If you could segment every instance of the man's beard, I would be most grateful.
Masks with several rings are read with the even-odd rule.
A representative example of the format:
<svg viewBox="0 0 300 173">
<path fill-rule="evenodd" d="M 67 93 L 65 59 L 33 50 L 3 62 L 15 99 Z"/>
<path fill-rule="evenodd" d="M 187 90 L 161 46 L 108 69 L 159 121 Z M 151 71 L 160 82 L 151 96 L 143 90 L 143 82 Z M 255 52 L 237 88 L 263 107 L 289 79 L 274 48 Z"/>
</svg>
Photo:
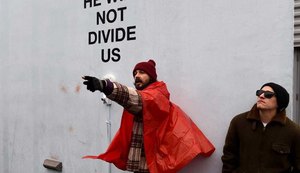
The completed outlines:
<svg viewBox="0 0 300 173">
<path fill-rule="evenodd" d="M 136 89 L 138 90 L 142 90 L 146 88 L 151 82 L 152 81 L 149 81 L 145 83 L 140 79 L 138 78 L 136 78 L 134 84 Z"/>
</svg>

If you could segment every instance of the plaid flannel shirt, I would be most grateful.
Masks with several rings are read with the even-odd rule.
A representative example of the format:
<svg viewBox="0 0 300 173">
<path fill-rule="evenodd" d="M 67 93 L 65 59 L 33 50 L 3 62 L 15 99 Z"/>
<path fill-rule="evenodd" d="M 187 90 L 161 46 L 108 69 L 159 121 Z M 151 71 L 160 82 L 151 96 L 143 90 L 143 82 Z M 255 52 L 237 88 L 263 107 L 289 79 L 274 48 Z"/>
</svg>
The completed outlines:
<svg viewBox="0 0 300 173">
<path fill-rule="evenodd" d="M 125 108 L 126 110 L 134 115 L 134 122 L 132 132 L 132 136 L 131 143 L 128 156 L 127 166 L 127 170 L 130 171 L 140 173 L 149 173 L 148 167 L 147 166 L 144 148 L 143 137 L 143 127 L 142 106 L 142 102 L 140 94 L 133 88 L 127 87 L 116 82 L 112 83 L 114 84 L 113 90 L 111 94 L 107 96 L 110 99 L 116 102 Z"/>
</svg>

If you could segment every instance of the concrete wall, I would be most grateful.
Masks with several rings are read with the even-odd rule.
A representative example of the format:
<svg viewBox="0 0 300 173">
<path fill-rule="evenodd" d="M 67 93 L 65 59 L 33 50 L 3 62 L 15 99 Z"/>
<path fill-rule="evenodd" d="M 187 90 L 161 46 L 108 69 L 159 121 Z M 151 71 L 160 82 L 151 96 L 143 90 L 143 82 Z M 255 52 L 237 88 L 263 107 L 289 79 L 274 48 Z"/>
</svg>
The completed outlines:
<svg viewBox="0 0 300 173">
<path fill-rule="evenodd" d="M 51 172 L 42 166 L 44 159 L 56 159 L 63 162 L 63 173 L 80 173 L 84 172 L 107 173 L 110 167 L 105 162 L 96 160 L 82 160 L 81 157 L 88 154 L 98 154 L 104 151 L 109 143 L 106 120 L 110 114 L 112 136 L 118 129 L 122 110 L 120 106 L 113 103 L 111 107 L 107 106 L 100 100 L 102 94 L 88 92 L 82 84 L 81 75 L 94 75 L 100 77 L 111 73 L 120 83 L 132 86 L 132 68 L 138 62 L 154 58 L 157 63 L 158 79 L 166 82 L 171 93 L 171 99 L 185 110 L 216 147 L 215 153 L 209 158 L 195 158 L 181 173 L 196 173 L 200 172 L 213 173 L 220 172 L 222 164 L 220 159 L 227 129 L 232 116 L 251 108 L 255 101 L 255 90 L 266 82 L 273 81 L 283 85 L 292 93 L 293 79 L 293 1 L 271 0 L 260 1 L 222 0 L 213 1 L 201 0 L 182 1 L 174 0 L 130 1 L 126 0 L 108 3 L 104 0 L 93 1 L 94 8 L 83 0 L 72 1 L 62 0 L 58 1 L 48 0 L 39 1 L 33 0 L 10 0 L 0 2 L 0 76 L 2 81 L 0 87 L 0 164 L 0 172 L 11 173 L 31 172 L 36 173 L 46 173 Z M 109 29 L 124 28 L 131 27 L 129 37 L 121 41 L 111 41 L 89 44 L 89 33 L 103 30 L 106 34 Z M 110 14 L 105 24 L 97 23 L 97 12 Z M 112 166 L 112 173 L 123 172 Z M 114 51 L 109 60 L 108 55 L 109 49 Z M 290 105 L 288 112 L 292 110 Z"/>
</svg>

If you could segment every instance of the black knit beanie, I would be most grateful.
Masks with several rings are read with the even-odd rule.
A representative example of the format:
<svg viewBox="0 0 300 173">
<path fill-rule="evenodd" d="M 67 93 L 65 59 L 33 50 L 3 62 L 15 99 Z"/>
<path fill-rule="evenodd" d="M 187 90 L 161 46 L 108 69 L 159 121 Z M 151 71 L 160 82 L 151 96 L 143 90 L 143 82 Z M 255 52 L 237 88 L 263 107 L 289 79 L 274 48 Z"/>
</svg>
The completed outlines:
<svg viewBox="0 0 300 173">
<path fill-rule="evenodd" d="M 278 106 L 277 111 L 280 112 L 284 110 L 285 110 L 289 103 L 289 94 L 286 89 L 279 85 L 275 83 L 271 82 L 269 83 L 267 83 L 262 86 L 261 89 L 266 86 L 268 86 L 272 88 L 274 90 L 276 98 L 277 98 L 277 104 Z"/>
</svg>

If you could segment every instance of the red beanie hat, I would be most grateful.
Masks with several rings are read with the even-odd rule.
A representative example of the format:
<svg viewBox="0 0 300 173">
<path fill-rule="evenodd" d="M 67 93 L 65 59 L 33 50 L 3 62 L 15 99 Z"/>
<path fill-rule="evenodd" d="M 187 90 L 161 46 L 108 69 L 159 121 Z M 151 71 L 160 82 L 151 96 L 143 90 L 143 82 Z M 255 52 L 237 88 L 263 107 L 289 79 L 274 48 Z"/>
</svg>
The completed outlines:
<svg viewBox="0 0 300 173">
<path fill-rule="evenodd" d="M 136 65 L 133 70 L 133 74 L 136 70 L 141 70 L 145 72 L 155 81 L 157 80 L 156 67 L 155 69 L 156 64 L 154 60 L 151 59 L 147 62 L 141 62 L 137 64 Z"/>
</svg>

